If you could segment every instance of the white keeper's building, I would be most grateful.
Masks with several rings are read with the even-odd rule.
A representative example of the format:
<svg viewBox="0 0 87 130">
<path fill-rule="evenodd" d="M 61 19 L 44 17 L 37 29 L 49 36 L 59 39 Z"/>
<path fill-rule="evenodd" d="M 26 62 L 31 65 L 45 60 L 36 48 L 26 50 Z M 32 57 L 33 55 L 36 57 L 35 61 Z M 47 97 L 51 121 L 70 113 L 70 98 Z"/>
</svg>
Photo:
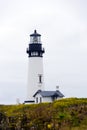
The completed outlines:
<svg viewBox="0 0 87 130">
<path fill-rule="evenodd" d="M 30 40 L 29 47 L 27 49 L 28 59 L 29 61 L 28 66 L 29 64 L 28 69 L 28 77 L 27 92 L 27 100 L 23 102 L 26 103 L 34 103 L 49 102 L 53 102 L 53 101 L 63 97 L 65 96 L 58 90 L 54 91 L 45 91 L 44 88 L 44 80 L 43 65 L 43 55 L 45 52 L 44 48 L 42 46 L 41 39 L 41 35 L 36 32 L 38 31 L 34 30 L 34 33 L 30 35 Z"/>
</svg>

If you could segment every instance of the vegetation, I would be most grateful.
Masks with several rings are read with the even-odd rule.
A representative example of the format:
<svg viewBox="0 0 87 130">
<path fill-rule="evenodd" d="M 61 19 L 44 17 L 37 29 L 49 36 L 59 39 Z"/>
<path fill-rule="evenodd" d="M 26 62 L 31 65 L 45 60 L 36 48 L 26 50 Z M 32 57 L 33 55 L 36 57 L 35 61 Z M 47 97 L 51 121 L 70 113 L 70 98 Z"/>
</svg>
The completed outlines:
<svg viewBox="0 0 87 130">
<path fill-rule="evenodd" d="M 11 105 L 0 105 L 0 130 L 87 130 L 87 98 L 65 98 L 67 99 L 62 99 L 55 101 L 52 103 L 47 103 L 33 104 L 31 105 L 27 104 Z"/>
</svg>

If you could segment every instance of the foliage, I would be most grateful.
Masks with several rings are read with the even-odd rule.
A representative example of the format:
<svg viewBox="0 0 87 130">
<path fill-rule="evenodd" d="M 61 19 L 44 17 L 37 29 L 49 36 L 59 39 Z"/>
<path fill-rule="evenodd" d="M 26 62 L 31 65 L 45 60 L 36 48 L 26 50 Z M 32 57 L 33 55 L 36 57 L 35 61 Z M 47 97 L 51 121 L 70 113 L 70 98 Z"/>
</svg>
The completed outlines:
<svg viewBox="0 0 87 130">
<path fill-rule="evenodd" d="M 66 99 L 62 99 L 52 102 L 54 103 L 46 103 L 34 104 L 30 105 L 28 104 L 10 105 L 0 105 L 0 130 L 5 130 L 3 129 L 10 130 L 55 130 L 53 129 L 58 130 L 86 130 L 87 128 L 87 98 L 64 98 Z"/>
</svg>

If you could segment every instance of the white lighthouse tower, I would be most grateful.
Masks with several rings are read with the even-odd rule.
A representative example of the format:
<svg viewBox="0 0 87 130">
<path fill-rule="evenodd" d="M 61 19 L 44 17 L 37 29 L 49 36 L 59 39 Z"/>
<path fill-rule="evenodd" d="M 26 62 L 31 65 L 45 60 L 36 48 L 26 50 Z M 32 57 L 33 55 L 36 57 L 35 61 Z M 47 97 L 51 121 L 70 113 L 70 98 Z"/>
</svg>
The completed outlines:
<svg viewBox="0 0 87 130">
<path fill-rule="evenodd" d="M 44 83 L 43 68 L 43 57 L 44 49 L 42 47 L 41 39 L 41 35 L 36 32 L 38 31 L 34 30 L 34 33 L 30 35 L 30 41 L 28 49 L 27 47 L 27 52 L 29 60 L 28 67 L 28 84 L 27 88 L 28 86 L 27 95 L 27 102 L 34 103 L 35 101 L 34 97 L 33 96 L 38 90 L 42 90 L 43 92 L 44 88 Z"/>
</svg>

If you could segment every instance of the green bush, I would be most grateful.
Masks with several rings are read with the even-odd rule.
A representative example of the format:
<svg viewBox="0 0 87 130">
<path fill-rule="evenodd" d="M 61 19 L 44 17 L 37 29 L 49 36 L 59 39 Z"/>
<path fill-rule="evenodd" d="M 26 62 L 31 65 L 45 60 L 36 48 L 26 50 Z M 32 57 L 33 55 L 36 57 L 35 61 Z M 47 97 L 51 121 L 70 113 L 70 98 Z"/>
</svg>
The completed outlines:
<svg viewBox="0 0 87 130">
<path fill-rule="evenodd" d="M 28 105 L 24 104 L 16 105 L 0 105 L 0 129 L 2 130 L 6 129 L 7 130 L 43 130 L 49 130 L 47 129 L 54 130 L 52 129 L 59 130 L 73 130 L 77 128 L 81 130 L 83 130 L 87 129 L 87 98 L 64 98 L 66 99 L 62 99 L 52 102 L 54 103 L 44 103 Z"/>
</svg>

